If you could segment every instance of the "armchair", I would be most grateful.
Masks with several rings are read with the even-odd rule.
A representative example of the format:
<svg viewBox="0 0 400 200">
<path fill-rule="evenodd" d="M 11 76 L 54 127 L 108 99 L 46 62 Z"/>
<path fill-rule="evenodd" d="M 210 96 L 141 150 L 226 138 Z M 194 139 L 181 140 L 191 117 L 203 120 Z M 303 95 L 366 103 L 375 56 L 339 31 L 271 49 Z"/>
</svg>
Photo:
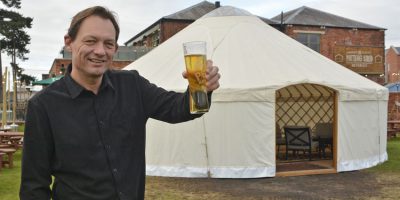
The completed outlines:
<svg viewBox="0 0 400 200">
<path fill-rule="evenodd" d="M 309 156 L 309 160 L 311 160 L 312 156 L 312 149 L 318 147 L 318 142 L 316 141 L 312 141 L 310 133 L 310 128 L 305 126 L 285 126 L 284 129 L 285 133 L 286 145 L 286 161 L 288 158 L 288 151 L 291 150 L 294 152 L 301 150 L 305 152 L 306 151 L 307 151 Z"/>
</svg>

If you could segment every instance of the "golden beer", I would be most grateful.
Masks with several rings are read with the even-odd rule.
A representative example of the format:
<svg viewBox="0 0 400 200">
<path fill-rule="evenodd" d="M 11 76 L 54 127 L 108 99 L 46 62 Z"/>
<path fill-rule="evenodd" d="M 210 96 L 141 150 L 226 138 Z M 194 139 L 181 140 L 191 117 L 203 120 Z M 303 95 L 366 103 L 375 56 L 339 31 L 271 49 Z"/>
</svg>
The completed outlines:
<svg viewBox="0 0 400 200">
<path fill-rule="evenodd" d="M 199 113 L 203 113 L 208 112 L 209 104 L 207 94 L 207 88 L 206 86 L 207 82 L 206 77 L 206 73 L 207 65 L 206 56 L 201 54 L 193 54 L 191 55 L 185 55 L 185 61 L 188 78 L 189 83 L 190 99 L 190 111 L 192 114 Z"/>
</svg>

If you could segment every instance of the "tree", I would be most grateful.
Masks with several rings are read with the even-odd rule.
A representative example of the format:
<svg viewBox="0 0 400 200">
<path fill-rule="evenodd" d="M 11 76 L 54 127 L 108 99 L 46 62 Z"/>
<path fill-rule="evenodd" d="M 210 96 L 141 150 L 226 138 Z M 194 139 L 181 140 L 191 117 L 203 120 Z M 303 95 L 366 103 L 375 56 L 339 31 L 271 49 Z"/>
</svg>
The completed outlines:
<svg viewBox="0 0 400 200">
<path fill-rule="evenodd" d="M 2 3 L 8 7 L 14 7 L 20 9 L 18 8 L 22 8 L 20 7 L 21 1 L 19 0 L 0 0 Z"/>
<path fill-rule="evenodd" d="M 29 49 L 26 49 L 27 45 L 30 44 L 30 36 L 26 33 L 24 29 L 31 28 L 32 21 L 33 19 L 28 17 L 24 17 L 20 14 L 16 12 L 0 9 L 0 18 L 6 19 L 6 18 L 11 20 L 6 22 L 1 23 L 0 28 L 0 33 L 5 37 L 2 41 L 2 49 L 6 51 L 9 56 L 16 56 L 22 60 L 26 60 L 25 54 L 29 53 Z"/>
<path fill-rule="evenodd" d="M 20 78 L 24 77 L 24 80 L 31 80 L 28 78 L 32 76 L 29 76 L 22 73 L 23 70 L 19 67 L 16 61 L 16 57 L 24 61 L 28 59 L 25 55 L 29 52 L 26 45 L 30 44 L 30 36 L 24 30 L 28 28 L 31 28 L 33 19 L 29 17 L 25 17 L 19 13 L 11 10 L 0 9 L 0 34 L 5 38 L 1 38 L 0 43 L 0 52 L 3 51 L 8 55 L 12 57 L 12 61 L 11 65 L 13 69 L 14 77 Z M 15 8 L 17 9 L 21 8 L 21 0 L 0 0 L 6 7 L 11 8 Z M 2 70 L 0 66 L 0 74 L 2 74 Z M 2 76 L 0 76 L 0 81 L 2 81 Z M 5 19 L 10 19 L 7 21 L 3 20 Z M 0 86 L 0 92 L 2 89 Z M 14 92 L 16 89 L 14 87 Z"/>
<path fill-rule="evenodd" d="M 15 69 L 16 73 L 16 76 L 19 77 L 20 84 L 24 83 L 25 85 L 29 85 L 36 80 L 36 78 L 32 76 L 21 73 L 25 70 L 21 68 L 16 64 L 13 63 L 11 64 L 13 69 Z"/>
</svg>

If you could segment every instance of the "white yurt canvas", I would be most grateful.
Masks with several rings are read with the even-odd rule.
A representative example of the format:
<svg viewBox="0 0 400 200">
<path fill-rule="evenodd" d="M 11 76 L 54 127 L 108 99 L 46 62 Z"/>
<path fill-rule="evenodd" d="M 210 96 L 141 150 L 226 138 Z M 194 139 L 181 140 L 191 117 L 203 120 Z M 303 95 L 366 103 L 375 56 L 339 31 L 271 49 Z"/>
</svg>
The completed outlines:
<svg viewBox="0 0 400 200">
<path fill-rule="evenodd" d="M 285 87 L 298 84 L 318 84 L 336 91 L 337 95 L 336 124 L 337 140 L 335 168 L 338 172 L 356 170 L 370 167 L 387 160 L 386 141 L 387 104 L 388 94 L 387 89 L 353 72 L 306 47 L 260 20 L 246 11 L 231 7 L 222 7 L 202 17 L 150 52 L 125 68 L 138 70 L 140 74 L 159 86 L 170 90 L 185 91 L 188 83 L 181 75 L 185 68 L 182 44 L 189 41 L 207 41 L 207 55 L 219 68 L 221 73 L 220 88 L 213 92 L 210 112 L 193 121 L 177 124 L 170 124 L 150 119 L 147 124 L 147 140 L 146 149 L 147 175 L 183 177 L 246 178 L 259 177 L 272 177 L 276 175 L 275 131 L 276 91 Z"/>
</svg>

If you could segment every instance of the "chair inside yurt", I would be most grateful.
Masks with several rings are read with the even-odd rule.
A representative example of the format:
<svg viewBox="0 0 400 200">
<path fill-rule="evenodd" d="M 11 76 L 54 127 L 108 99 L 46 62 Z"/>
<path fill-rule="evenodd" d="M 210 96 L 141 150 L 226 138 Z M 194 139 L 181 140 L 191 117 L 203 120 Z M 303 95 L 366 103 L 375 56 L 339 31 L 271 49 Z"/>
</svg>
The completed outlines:
<svg viewBox="0 0 400 200">
<path fill-rule="evenodd" d="M 305 83 L 287 86 L 276 91 L 276 154 L 277 173 L 281 172 L 292 171 L 316 170 L 333 169 L 334 164 L 336 144 L 335 142 L 336 136 L 336 91 L 323 85 Z"/>
</svg>

